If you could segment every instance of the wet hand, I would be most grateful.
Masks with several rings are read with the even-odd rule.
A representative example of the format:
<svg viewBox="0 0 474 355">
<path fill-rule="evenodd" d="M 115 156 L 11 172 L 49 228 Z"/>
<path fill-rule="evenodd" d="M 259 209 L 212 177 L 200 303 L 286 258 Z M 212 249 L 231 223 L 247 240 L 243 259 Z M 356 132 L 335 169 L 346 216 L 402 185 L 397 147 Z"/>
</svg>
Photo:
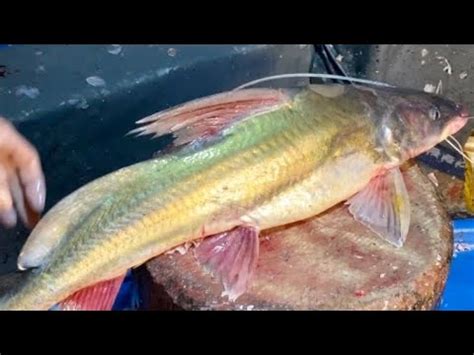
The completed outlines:
<svg viewBox="0 0 474 355">
<path fill-rule="evenodd" d="M 38 152 L 14 127 L 10 122 L 0 117 L 0 224 L 6 227 L 10 228 L 15 226 L 19 216 L 24 224 L 28 227 L 33 227 L 36 223 L 44 207 L 46 194 L 45 181 Z"/>
</svg>

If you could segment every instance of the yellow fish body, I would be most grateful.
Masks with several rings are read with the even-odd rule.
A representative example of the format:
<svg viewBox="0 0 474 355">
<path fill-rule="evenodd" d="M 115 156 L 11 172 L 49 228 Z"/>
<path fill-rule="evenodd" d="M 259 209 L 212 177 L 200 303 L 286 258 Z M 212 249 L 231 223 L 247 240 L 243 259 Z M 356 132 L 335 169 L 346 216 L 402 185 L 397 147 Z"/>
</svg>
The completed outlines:
<svg viewBox="0 0 474 355">
<path fill-rule="evenodd" d="M 197 258 L 221 277 L 228 295 L 234 299 L 244 292 L 256 264 L 259 231 L 308 218 L 346 200 L 355 218 L 396 246 L 403 244 L 409 226 L 409 206 L 398 166 L 407 160 L 429 149 L 463 126 L 467 115 L 459 105 L 429 94 L 403 90 L 336 85 L 312 85 L 304 88 L 288 90 L 252 89 L 226 93 L 194 101 L 139 121 L 143 126 L 135 131 L 141 134 L 174 134 L 176 150 L 150 160 L 126 167 L 91 182 L 65 198 L 47 213 L 32 232 L 19 257 L 18 264 L 25 274 L 24 280 L 1 299 L 0 309 L 50 309 L 79 290 L 121 276 L 129 269 L 185 243 L 206 237 Z"/>
</svg>

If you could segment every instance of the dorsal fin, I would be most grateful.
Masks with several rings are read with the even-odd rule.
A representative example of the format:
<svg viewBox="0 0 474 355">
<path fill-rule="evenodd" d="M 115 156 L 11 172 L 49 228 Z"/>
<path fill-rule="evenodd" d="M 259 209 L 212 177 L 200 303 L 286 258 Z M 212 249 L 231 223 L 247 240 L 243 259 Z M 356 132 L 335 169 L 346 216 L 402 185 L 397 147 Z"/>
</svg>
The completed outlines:
<svg viewBox="0 0 474 355">
<path fill-rule="evenodd" d="M 152 134 L 156 137 L 172 133 L 176 138 L 173 143 L 175 147 L 187 144 L 197 140 L 204 140 L 214 136 L 233 123 L 237 121 L 258 113 L 268 112 L 279 108 L 290 101 L 288 93 L 282 90 L 270 89 L 250 89 L 246 90 L 227 92 L 191 101 L 173 108 L 153 114 L 135 123 L 144 125 L 133 130 L 128 134 L 147 135 Z"/>
</svg>

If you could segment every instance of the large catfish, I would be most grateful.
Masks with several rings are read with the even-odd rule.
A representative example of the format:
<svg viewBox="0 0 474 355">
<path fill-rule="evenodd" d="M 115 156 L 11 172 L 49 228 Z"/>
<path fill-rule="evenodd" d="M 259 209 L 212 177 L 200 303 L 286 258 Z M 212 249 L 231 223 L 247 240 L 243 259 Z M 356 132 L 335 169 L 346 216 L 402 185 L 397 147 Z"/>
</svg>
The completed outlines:
<svg viewBox="0 0 474 355">
<path fill-rule="evenodd" d="M 427 93 L 404 89 L 351 85 L 310 85 L 303 88 L 289 89 L 248 89 L 224 93 L 193 101 L 140 120 L 139 134 L 175 135 L 174 149 L 153 159 L 129 166 L 93 181 L 66 197 L 48 212 L 31 233 L 19 257 L 18 267 L 24 271 L 21 282 L 0 300 L 0 308 L 15 310 L 62 308 L 82 309 L 108 303 L 103 298 L 114 296 L 126 271 L 181 245 L 205 238 L 195 250 L 198 259 L 221 280 L 230 299 L 235 299 L 245 291 L 258 260 L 259 246 L 258 236 L 262 230 L 295 222 L 317 215 L 335 205 L 345 201 L 354 218 L 397 247 L 403 246 L 410 226 L 410 204 L 399 165 L 428 150 L 462 128 L 467 123 L 467 112 L 459 105 L 449 100 Z"/>
</svg>

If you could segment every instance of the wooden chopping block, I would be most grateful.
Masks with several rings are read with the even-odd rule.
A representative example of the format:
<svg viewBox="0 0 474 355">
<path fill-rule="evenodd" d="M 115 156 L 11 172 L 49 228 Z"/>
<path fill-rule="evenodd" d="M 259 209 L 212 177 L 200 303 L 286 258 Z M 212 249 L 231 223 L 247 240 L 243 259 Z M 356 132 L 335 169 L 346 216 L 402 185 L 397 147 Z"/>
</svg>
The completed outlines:
<svg viewBox="0 0 474 355">
<path fill-rule="evenodd" d="M 352 218 L 347 209 L 342 204 L 321 215 L 308 220 L 266 231 L 260 236 L 260 256 L 257 269 L 248 291 L 233 303 L 222 297 L 223 287 L 197 263 L 191 250 L 185 256 L 178 253 L 159 256 L 147 263 L 142 279 L 145 283 L 145 308 L 160 310 L 178 309 L 191 310 L 396 310 L 429 309 L 435 307 L 445 284 L 452 253 L 452 231 L 449 217 L 439 200 L 433 185 L 415 164 L 405 169 L 404 174 L 412 208 L 411 227 L 404 247 L 398 249 L 391 246 Z"/>
</svg>

